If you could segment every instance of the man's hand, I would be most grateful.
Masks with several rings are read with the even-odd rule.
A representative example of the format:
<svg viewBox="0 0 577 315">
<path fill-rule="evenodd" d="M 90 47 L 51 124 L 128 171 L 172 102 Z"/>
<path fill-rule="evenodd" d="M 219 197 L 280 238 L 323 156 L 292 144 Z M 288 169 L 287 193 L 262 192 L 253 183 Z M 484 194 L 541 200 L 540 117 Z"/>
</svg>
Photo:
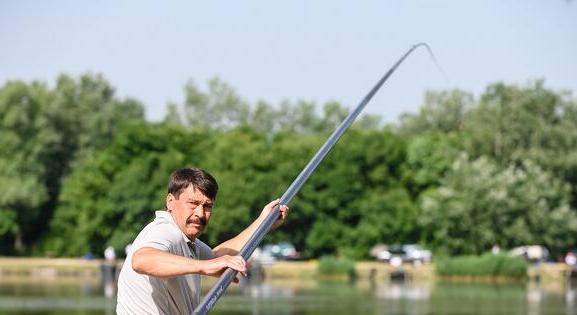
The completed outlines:
<svg viewBox="0 0 577 315">
<path fill-rule="evenodd" d="M 285 205 L 280 205 L 280 215 L 278 219 L 273 225 L 271 229 L 272 230 L 273 230 L 279 227 L 284 221 L 288 215 L 289 208 Z M 281 199 L 277 199 L 272 201 L 264 207 L 261 213 L 261 217 L 266 217 L 272 210 L 275 207 L 279 204 L 280 200 Z"/>
<path fill-rule="evenodd" d="M 222 243 L 214 248 L 213 252 L 216 256 L 233 255 L 237 255 L 250 238 L 272 210 L 280 203 L 280 198 L 272 201 L 264 207 L 259 217 L 238 235 L 233 238 Z M 289 208 L 285 205 L 279 205 L 280 215 L 278 220 L 273 223 L 271 230 L 275 229 L 282 224 L 284 220 L 288 215 Z"/>
<path fill-rule="evenodd" d="M 204 275 L 219 277 L 228 267 L 240 273 L 246 277 L 246 263 L 244 259 L 240 255 L 236 256 L 225 255 L 209 260 L 201 260 L 200 273 Z M 233 281 L 238 284 L 239 280 L 236 277 Z"/>
</svg>

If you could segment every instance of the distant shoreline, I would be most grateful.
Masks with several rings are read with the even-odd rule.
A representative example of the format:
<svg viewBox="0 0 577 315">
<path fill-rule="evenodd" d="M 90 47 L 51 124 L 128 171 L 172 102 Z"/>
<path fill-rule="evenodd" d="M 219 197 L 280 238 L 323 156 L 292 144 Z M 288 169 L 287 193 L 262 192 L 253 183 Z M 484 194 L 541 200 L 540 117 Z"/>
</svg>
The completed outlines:
<svg viewBox="0 0 577 315">
<path fill-rule="evenodd" d="M 96 276 L 100 277 L 100 268 L 104 263 L 104 259 L 93 259 L 89 260 L 78 258 L 49 258 L 27 257 L 0 257 L 0 279 L 4 276 L 25 276 L 44 277 L 48 278 L 55 277 L 91 277 Z M 116 265 L 121 266 L 122 261 L 118 261 Z"/>
<path fill-rule="evenodd" d="M 6 277 L 22 277 L 31 276 L 37 278 L 88 277 L 101 277 L 101 268 L 106 262 L 102 259 L 96 259 L 88 260 L 77 258 L 0 257 L 0 281 Z M 384 263 L 373 261 L 360 261 L 355 264 L 355 278 L 359 280 L 382 281 L 387 281 L 396 276 L 401 276 L 406 279 L 421 281 L 432 280 L 439 277 L 435 275 L 434 264 L 413 265 L 409 264 L 396 268 Z M 270 265 L 262 266 L 263 276 L 267 279 L 281 279 L 324 278 L 318 274 L 318 260 L 308 261 L 281 261 Z M 548 282 L 560 282 L 567 281 L 571 274 L 571 270 L 567 265 L 560 263 L 548 263 L 529 267 L 527 279 Z M 470 277 L 443 277 L 442 279 L 465 281 L 501 281 L 497 278 L 487 277 L 478 278 Z M 119 259 L 115 264 L 118 271 L 122 265 L 123 261 Z"/>
</svg>

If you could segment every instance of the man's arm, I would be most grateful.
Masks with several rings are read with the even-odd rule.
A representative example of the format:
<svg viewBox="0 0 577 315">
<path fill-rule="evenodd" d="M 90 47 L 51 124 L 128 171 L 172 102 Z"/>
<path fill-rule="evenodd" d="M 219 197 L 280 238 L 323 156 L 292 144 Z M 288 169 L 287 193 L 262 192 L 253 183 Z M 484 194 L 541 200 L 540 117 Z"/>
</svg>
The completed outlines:
<svg viewBox="0 0 577 315">
<path fill-rule="evenodd" d="M 218 276 L 223 273 L 226 268 L 231 268 L 245 275 L 246 269 L 246 264 L 242 257 L 225 255 L 209 260 L 198 260 L 173 254 L 151 247 L 143 247 L 134 252 L 132 259 L 132 268 L 138 273 L 161 278 L 173 277 L 193 273 L 212 276 Z"/>
<path fill-rule="evenodd" d="M 222 243 L 214 248 L 213 252 L 216 257 L 219 257 L 225 255 L 238 255 L 243 246 L 245 245 L 250 237 L 265 219 L 272 209 L 279 204 L 280 199 L 277 199 L 272 201 L 264 207 L 258 218 L 239 234 L 233 238 Z M 280 212 L 281 215 L 278 221 L 273 225 L 272 229 L 276 229 L 284 220 L 288 214 L 288 207 L 285 205 L 280 205 Z"/>
</svg>

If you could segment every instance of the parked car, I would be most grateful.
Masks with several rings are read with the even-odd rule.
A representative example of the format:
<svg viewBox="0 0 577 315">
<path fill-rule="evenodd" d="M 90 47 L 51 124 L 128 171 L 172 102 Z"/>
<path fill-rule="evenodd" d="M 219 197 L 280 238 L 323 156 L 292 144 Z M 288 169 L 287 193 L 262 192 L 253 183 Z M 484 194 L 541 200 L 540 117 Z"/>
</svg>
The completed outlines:
<svg viewBox="0 0 577 315">
<path fill-rule="evenodd" d="M 274 244 L 270 244 L 266 245 L 261 248 L 256 248 L 251 257 L 255 262 L 266 265 L 271 264 L 277 261 L 282 260 L 295 260 L 300 259 L 301 255 L 291 243 L 285 242 Z"/>
<path fill-rule="evenodd" d="M 275 244 L 267 245 L 263 246 L 263 252 L 270 252 L 272 256 L 280 260 L 295 260 L 300 258 L 300 254 L 292 244 L 287 242 L 283 242 Z"/>
<path fill-rule="evenodd" d="M 393 245 L 389 246 L 379 245 L 374 247 L 371 251 L 371 255 L 378 260 L 390 263 L 394 265 L 399 265 L 402 263 L 427 263 L 431 261 L 432 257 L 432 252 L 416 244 L 406 244 L 404 245 Z"/>
<path fill-rule="evenodd" d="M 257 265 L 271 265 L 278 261 L 275 257 L 274 258 L 270 252 L 271 251 L 263 251 L 263 249 L 259 247 L 257 247 L 251 256 L 249 260 L 249 262 L 253 262 Z"/>
<path fill-rule="evenodd" d="M 528 261 L 534 263 L 541 262 L 545 262 L 549 260 L 550 255 L 548 249 L 543 246 L 539 245 L 524 245 L 526 246 L 521 246 L 513 248 L 509 253 L 511 255 L 525 258 Z"/>
<path fill-rule="evenodd" d="M 407 245 L 403 245 L 403 250 L 405 251 L 406 255 L 406 256 L 405 260 L 409 262 L 415 262 L 428 263 L 432 260 L 432 255 L 431 251 L 423 248 L 419 245 L 415 244 L 411 244 Z"/>
</svg>

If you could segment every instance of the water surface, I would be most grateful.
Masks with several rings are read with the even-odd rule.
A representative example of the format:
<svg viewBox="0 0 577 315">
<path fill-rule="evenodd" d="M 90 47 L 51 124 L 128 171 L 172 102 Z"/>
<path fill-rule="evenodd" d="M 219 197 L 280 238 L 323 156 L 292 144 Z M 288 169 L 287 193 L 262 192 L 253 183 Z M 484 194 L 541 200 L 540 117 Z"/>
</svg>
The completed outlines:
<svg viewBox="0 0 577 315">
<path fill-rule="evenodd" d="M 328 314 L 332 315 L 351 314 L 409 314 L 413 315 L 436 314 L 516 314 L 545 315 L 560 314 L 577 315 L 577 287 L 576 283 L 551 285 L 537 284 L 497 284 L 430 282 L 394 282 L 372 283 L 367 281 L 354 283 L 340 282 L 326 282 L 310 280 L 290 281 L 275 280 L 261 283 L 247 284 L 230 288 L 225 296 L 221 298 L 211 314 L 227 315 L 254 314 L 292 314 L 297 315 Z M 0 278 L 0 314 L 13 315 L 31 314 L 44 315 L 103 315 L 114 314 L 115 302 L 113 285 L 103 286 L 98 280 L 81 278 L 67 279 L 12 279 Z"/>
</svg>

